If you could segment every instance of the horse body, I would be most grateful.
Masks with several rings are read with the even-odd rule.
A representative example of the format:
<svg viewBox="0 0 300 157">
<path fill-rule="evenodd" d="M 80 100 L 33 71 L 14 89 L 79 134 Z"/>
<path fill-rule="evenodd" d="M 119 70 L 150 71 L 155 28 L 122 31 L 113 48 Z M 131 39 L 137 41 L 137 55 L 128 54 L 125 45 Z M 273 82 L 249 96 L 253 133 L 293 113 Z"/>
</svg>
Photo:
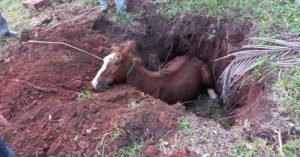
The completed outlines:
<svg viewBox="0 0 300 157">
<path fill-rule="evenodd" d="M 110 67 L 110 69 L 101 68 L 102 73 L 93 79 L 93 85 L 96 90 L 98 85 L 94 82 L 100 82 L 101 87 L 125 80 L 129 84 L 136 87 L 140 90 L 164 101 L 168 103 L 175 103 L 179 101 L 184 102 L 189 100 L 196 96 L 200 89 L 212 87 L 213 83 L 213 76 L 208 67 L 204 62 L 195 57 L 181 56 L 176 58 L 169 62 L 158 71 L 150 71 L 145 68 L 142 64 L 140 59 L 133 56 L 128 52 L 131 50 L 125 47 L 124 50 L 119 53 L 115 52 L 116 60 L 107 65 L 102 65 L 102 67 Z M 123 64 L 117 66 L 113 63 L 119 61 Z M 216 95 L 213 91 L 212 98 L 216 98 Z M 118 74 L 112 74 L 112 72 L 118 70 Z M 113 75 L 118 77 L 113 77 Z"/>
<path fill-rule="evenodd" d="M 186 56 L 177 57 L 167 64 L 159 71 L 155 72 L 149 71 L 143 67 L 138 64 L 136 66 L 132 72 L 127 78 L 127 83 L 138 88 L 140 90 L 164 101 L 168 103 L 175 103 L 178 101 L 187 101 L 194 97 L 198 93 L 200 88 L 206 87 L 210 87 L 213 83 L 212 79 L 207 79 L 212 77 L 207 66 L 200 60 L 195 57 L 190 58 Z"/>
</svg>

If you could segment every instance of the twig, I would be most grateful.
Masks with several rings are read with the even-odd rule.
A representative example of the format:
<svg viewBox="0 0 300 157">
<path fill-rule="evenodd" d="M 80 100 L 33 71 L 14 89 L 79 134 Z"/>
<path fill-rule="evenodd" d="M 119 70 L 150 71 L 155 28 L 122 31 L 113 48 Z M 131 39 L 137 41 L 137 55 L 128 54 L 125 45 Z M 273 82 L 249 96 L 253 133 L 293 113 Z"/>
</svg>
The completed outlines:
<svg viewBox="0 0 300 157">
<path fill-rule="evenodd" d="M 279 130 L 280 131 L 276 131 L 274 132 L 278 134 L 278 137 L 279 147 L 278 150 L 279 148 L 279 153 L 284 157 L 285 157 L 284 153 L 283 152 L 282 139 L 281 135 L 281 131 Z"/>
<path fill-rule="evenodd" d="M 54 93 L 58 91 L 55 89 L 42 87 L 35 85 L 26 81 L 25 82 L 26 84 L 35 89 L 43 92 L 50 93 Z"/>
<path fill-rule="evenodd" d="M 58 42 L 42 41 L 30 40 L 27 42 L 32 43 L 47 44 L 57 44 L 64 45 L 66 46 L 74 49 L 87 54 L 96 58 L 103 61 L 103 59 L 91 53 L 76 47 L 66 43 L 62 42 Z"/>
<path fill-rule="evenodd" d="M 229 119 L 237 117 L 237 115 L 232 115 L 234 116 L 230 116 L 218 119 L 215 121 L 220 121 Z"/>
<path fill-rule="evenodd" d="M 95 8 L 92 8 L 83 14 L 73 19 L 67 20 L 56 24 L 52 26 L 45 30 L 48 31 L 53 28 L 58 26 L 64 23 L 66 23 L 77 20 L 81 18 L 86 15 L 92 11 L 96 8 L 98 7 L 93 7 Z"/>
</svg>

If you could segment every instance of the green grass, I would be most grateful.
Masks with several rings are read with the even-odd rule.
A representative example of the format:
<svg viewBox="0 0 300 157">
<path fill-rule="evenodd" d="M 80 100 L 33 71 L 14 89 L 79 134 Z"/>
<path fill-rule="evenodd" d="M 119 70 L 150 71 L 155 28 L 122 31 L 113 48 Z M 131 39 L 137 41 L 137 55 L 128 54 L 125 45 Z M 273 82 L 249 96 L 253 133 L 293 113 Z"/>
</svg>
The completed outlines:
<svg viewBox="0 0 300 157">
<path fill-rule="evenodd" d="M 84 91 L 80 93 L 78 93 L 77 98 L 77 100 L 87 101 L 88 100 L 91 98 L 91 91 Z"/>
<path fill-rule="evenodd" d="M 196 100 L 192 102 L 193 105 L 197 105 L 196 106 L 195 110 L 198 112 L 199 112 L 204 115 L 207 116 L 213 117 L 214 115 L 219 113 L 221 109 L 220 105 L 219 104 L 214 102 L 212 99 L 204 98 L 204 97 L 200 95 Z"/>
<path fill-rule="evenodd" d="M 184 135 L 188 135 L 192 133 L 193 131 L 192 132 L 191 124 L 183 117 L 179 117 L 177 121 L 179 129 L 179 133 Z"/>
<path fill-rule="evenodd" d="M 282 150 L 283 154 L 281 154 L 278 150 L 276 153 L 272 147 L 273 146 L 267 145 L 267 144 L 265 140 L 258 138 L 251 142 L 243 141 L 237 143 L 234 148 L 230 152 L 232 156 L 237 157 L 248 157 L 267 156 L 286 157 L 297 157 L 296 151 L 300 148 L 300 142 L 298 141 L 287 141 L 287 143 L 283 144 Z"/>
<path fill-rule="evenodd" d="M 141 143 L 133 143 L 132 145 L 125 148 L 122 148 L 119 152 L 119 157 L 137 157 L 139 153 L 143 146 L 143 144 Z"/>
<path fill-rule="evenodd" d="M 283 150 L 284 156 L 289 157 L 297 157 L 296 150 L 297 152 L 297 148 L 299 152 L 300 148 L 300 142 L 298 141 L 288 141 L 287 143 L 283 145 Z"/>
<path fill-rule="evenodd" d="M 3 0 L 1 1 L 0 2 L 0 10 L 6 18 L 9 26 L 11 29 L 16 31 L 20 33 L 23 29 L 28 27 L 29 20 L 28 17 L 30 13 L 30 11 L 22 6 L 22 4 L 21 0 Z"/>
<path fill-rule="evenodd" d="M 107 156 L 111 156 L 107 154 L 105 154 L 105 146 L 108 142 L 109 143 L 113 142 L 117 140 L 122 136 L 123 136 L 125 132 L 124 131 L 124 130 L 116 126 L 114 126 L 111 130 L 110 132 L 106 133 L 102 136 L 99 139 L 98 146 L 97 144 L 97 149 L 100 154 L 99 156 L 103 157 Z"/>
<path fill-rule="evenodd" d="M 267 146 L 267 144 L 265 140 L 261 139 L 258 138 L 252 142 L 245 142 L 247 141 L 238 142 L 235 146 L 231 151 L 231 155 L 235 157 L 254 157 L 266 155 L 269 156 L 271 155 L 272 157 L 271 153 L 273 153 L 271 147 Z"/>
<path fill-rule="evenodd" d="M 94 6 L 98 4 L 100 2 L 97 0 L 77 0 L 81 5 L 86 6 Z"/>
<path fill-rule="evenodd" d="M 299 119 L 300 117 L 300 65 L 299 65 L 295 67 L 287 70 L 286 69 L 282 72 L 280 77 L 275 83 L 272 87 L 272 93 L 271 97 L 273 101 L 279 102 L 282 106 L 287 112 L 291 113 L 290 117 L 294 119 Z"/>
<path fill-rule="evenodd" d="M 173 17 L 185 13 L 201 13 L 221 19 L 225 17 L 229 17 L 233 19 L 237 22 L 244 20 L 245 18 L 249 18 L 255 21 L 255 30 L 259 35 L 264 37 L 267 36 L 271 37 L 280 38 L 281 36 L 280 32 L 286 32 L 291 31 L 292 33 L 299 34 L 300 32 L 300 5 L 290 1 L 286 0 L 198 0 L 200 1 L 192 0 L 182 0 L 178 3 L 174 0 L 155 0 L 156 4 L 160 7 L 160 11 L 164 14 L 169 17 Z"/>
</svg>

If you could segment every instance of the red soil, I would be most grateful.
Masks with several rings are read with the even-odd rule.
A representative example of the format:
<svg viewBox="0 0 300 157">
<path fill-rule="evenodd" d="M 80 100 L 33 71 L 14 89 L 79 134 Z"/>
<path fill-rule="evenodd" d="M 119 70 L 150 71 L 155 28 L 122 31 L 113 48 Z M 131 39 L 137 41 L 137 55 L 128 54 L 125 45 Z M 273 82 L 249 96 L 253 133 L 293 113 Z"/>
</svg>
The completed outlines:
<svg viewBox="0 0 300 157">
<path fill-rule="evenodd" d="M 77 93 L 88 90 L 92 91 L 90 82 L 101 64 L 99 60 L 60 45 L 46 45 L 26 42 L 16 43 L 11 49 L 10 63 L 0 63 L 0 111 L 14 126 L 1 131 L 2 135 L 8 146 L 12 148 L 19 156 L 37 156 L 62 155 L 83 156 L 83 154 L 90 156 L 95 155 L 99 138 L 116 126 L 120 127 L 124 132 L 120 139 L 105 145 L 105 149 L 108 154 L 116 151 L 122 147 L 131 145 L 134 142 L 143 139 L 154 142 L 161 138 L 166 138 L 172 135 L 176 129 L 176 122 L 177 118 L 183 111 L 183 109 L 177 109 L 162 102 L 149 97 L 127 85 L 118 85 L 102 93 L 92 93 L 91 98 L 85 101 L 81 100 L 77 100 Z M 60 41 L 68 43 L 93 53 L 101 57 L 108 53 L 112 44 L 108 38 L 92 30 L 88 29 L 84 26 L 77 25 L 73 26 L 69 25 L 65 25 L 48 32 L 42 31 L 29 31 L 23 34 L 22 38 L 52 41 Z M 137 100 L 142 102 L 143 107 L 131 108 L 127 106 L 131 100 Z M 72 59 L 68 61 L 63 60 L 63 55 L 72 54 Z"/>
</svg>

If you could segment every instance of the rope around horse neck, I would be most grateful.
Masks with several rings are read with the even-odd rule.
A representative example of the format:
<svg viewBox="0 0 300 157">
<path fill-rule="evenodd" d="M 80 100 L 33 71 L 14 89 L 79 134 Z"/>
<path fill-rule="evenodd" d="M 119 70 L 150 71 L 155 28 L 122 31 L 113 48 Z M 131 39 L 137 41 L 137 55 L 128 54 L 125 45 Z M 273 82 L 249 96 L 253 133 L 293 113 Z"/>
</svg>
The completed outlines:
<svg viewBox="0 0 300 157">
<path fill-rule="evenodd" d="M 105 60 L 91 53 L 76 47 L 66 43 L 62 42 L 58 42 L 42 41 L 30 40 L 27 42 L 32 43 L 47 44 L 57 44 L 64 45 L 66 46 L 74 49 L 87 54 L 96 58 L 102 61 Z"/>
<path fill-rule="evenodd" d="M 133 70 L 135 66 L 135 64 L 133 60 L 130 68 L 126 75 L 127 78 L 131 73 Z"/>
</svg>

